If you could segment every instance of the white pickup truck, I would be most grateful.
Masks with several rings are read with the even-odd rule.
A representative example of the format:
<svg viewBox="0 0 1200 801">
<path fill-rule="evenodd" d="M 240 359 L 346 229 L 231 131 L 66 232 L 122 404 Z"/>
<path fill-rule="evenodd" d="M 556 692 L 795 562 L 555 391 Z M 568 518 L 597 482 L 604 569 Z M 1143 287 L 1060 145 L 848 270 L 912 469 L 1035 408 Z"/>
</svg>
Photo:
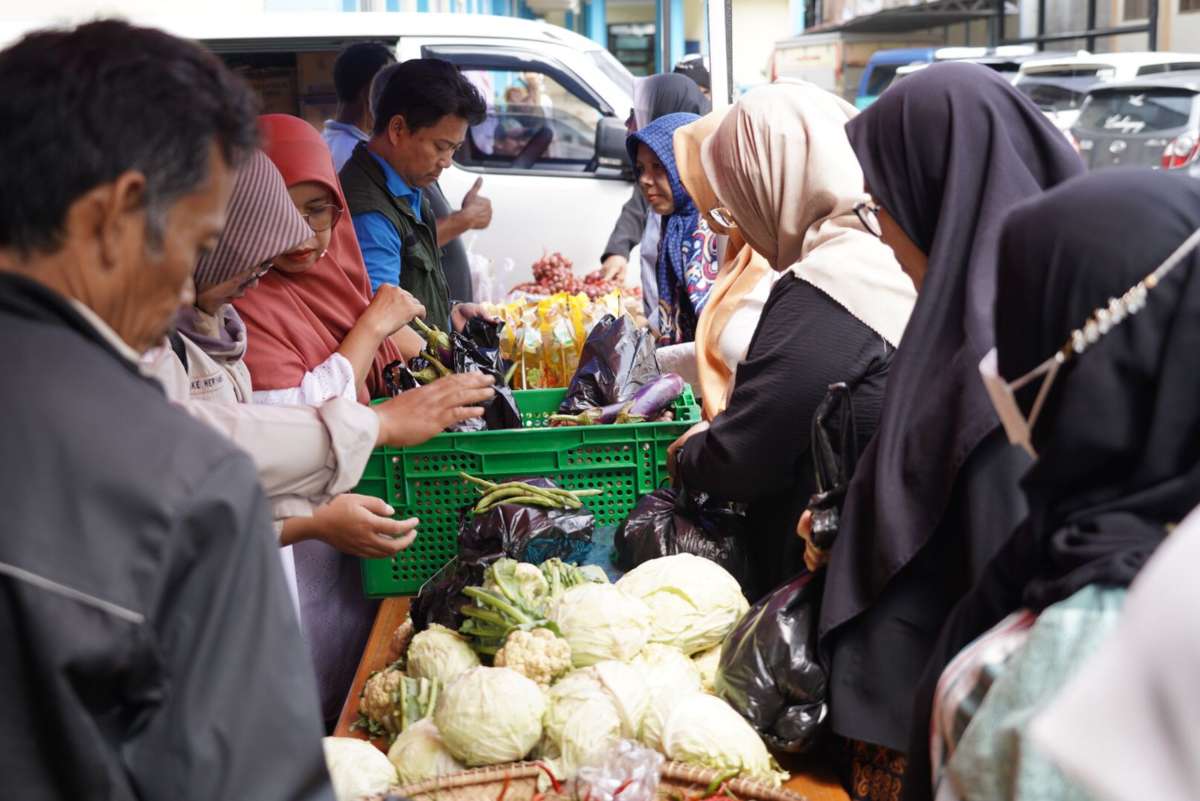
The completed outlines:
<svg viewBox="0 0 1200 801">
<path fill-rule="evenodd" d="M 488 230 L 468 233 L 465 240 L 475 253 L 488 257 L 498 267 L 511 258 L 516 269 L 507 279 L 514 283 L 530 280 L 530 265 L 547 251 L 560 251 L 575 263 L 577 275 L 599 266 L 600 257 L 619 212 L 632 190 L 632 177 L 626 165 L 624 122 L 631 111 L 634 77 L 614 56 L 593 41 L 561 27 L 523 19 L 479 15 L 416 13 L 331 13 L 312 12 L 182 17 L 134 16 L 131 21 L 160 28 L 204 44 L 247 78 L 260 91 L 265 111 L 298 114 L 319 127 L 335 108 L 331 67 L 339 49 L 355 41 L 379 41 L 394 46 L 398 60 L 433 56 L 456 63 L 483 92 L 491 107 L 488 121 L 472 130 L 471 138 L 439 181 L 450 203 L 457 204 L 479 175 L 484 177 L 483 194 L 493 201 L 493 220 Z M 523 127 L 506 122 L 530 116 L 531 109 L 521 90 L 536 83 L 541 100 L 534 112 L 551 135 L 532 145 L 505 134 Z M 0 48 L 29 31 L 62 20 L 0 20 Z"/>
</svg>

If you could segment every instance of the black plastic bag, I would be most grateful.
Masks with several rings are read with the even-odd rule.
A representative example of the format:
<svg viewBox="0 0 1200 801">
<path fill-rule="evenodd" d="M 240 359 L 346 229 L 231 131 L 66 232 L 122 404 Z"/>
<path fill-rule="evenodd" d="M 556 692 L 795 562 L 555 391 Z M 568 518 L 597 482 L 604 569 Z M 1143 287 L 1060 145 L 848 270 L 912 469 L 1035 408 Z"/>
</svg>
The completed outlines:
<svg viewBox="0 0 1200 801">
<path fill-rule="evenodd" d="M 395 397 L 404 391 L 416 388 L 419 384 L 409 367 L 403 361 L 397 360 L 386 365 L 383 371 L 386 391 L 389 397 Z"/>
<path fill-rule="evenodd" d="M 580 563 L 590 551 L 595 525 L 594 516 L 586 507 L 574 510 L 561 510 L 501 503 L 484 514 L 476 517 L 469 508 L 464 513 L 459 538 L 460 558 L 479 559 L 497 552 L 520 561 L 537 564 L 555 557 L 570 563 Z M 554 483 L 540 477 L 523 480 L 533 486 L 554 487 Z"/>
<path fill-rule="evenodd" d="M 641 386 L 660 375 L 652 333 L 647 329 L 638 329 L 628 314 L 617 318 L 607 314 L 591 330 L 582 349 L 578 366 L 559 409 L 562 414 L 577 414 L 589 408 L 596 408 L 630 400 Z"/>
<path fill-rule="evenodd" d="M 749 610 L 737 624 L 724 643 L 715 680 L 717 694 L 741 714 L 772 748 L 785 752 L 798 753 L 810 750 L 818 741 L 827 717 L 827 674 L 820 662 L 817 651 L 817 625 L 825 572 L 814 573 L 807 572 L 776 589 Z"/>
<path fill-rule="evenodd" d="M 422 631 L 435 623 L 457 630 L 465 618 L 461 613 L 462 606 L 473 603 L 463 592 L 464 587 L 481 585 L 486 567 L 504 556 L 502 551 L 466 559 L 460 557 L 453 559 L 426 581 L 411 602 L 410 613 L 415 631 Z"/>
<path fill-rule="evenodd" d="M 493 376 L 496 397 L 484 403 L 484 414 L 482 418 L 466 421 L 450 429 L 454 431 L 497 430 L 522 427 L 521 415 L 513 394 L 505 381 L 502 361 L 498 345 L 498 333 L 496 337 L 497 348 L 480 347 L 470 336 L 456 332 L 451 334 L 452 354 L 452 371 L 457 374 L 473 372 L 480 372 Z M 476 331 L 487 337 L 486 330 L 476 327 Z M 490 324 L 481 321 L 485 326 Z"/>
<path fill-rule="evenodd" d="M 744 540 L 747 535 L 745 514 L 704 494 L 670 488 L 662 488 L 642 498 L 618 530 L 615 537 L 616 563 L 621 569 L 627 571 L 648 560 L 680 553 L 689 553 L 706 558 L 718 564 L 735 577 L 743 588 L 747 588 L 750 577 L 749 558 Z"/>
<path fill-rule="evenodd" d="M 412 602 L 410 612 L 415 630 L 420 631 L 435 623 L 457 630 L 463 621 L 461 607 L 472 602 L 462 592 L 465 587 L 482 585 L 485 568 L 500 558 L 507 557 L 535 564 L 557 557 L 569 563 L 582 563 L 591 549 L 595 518 L 586 508 L 568 511 L 500 504 L 482 516 L 474 516 L 469 508 L 464 511 L 459 534 L 459 555 L 426 582 Z M 524 480 L 534 486 L 553 487 L 553 483 L 540 477 Z"/>
</svg>

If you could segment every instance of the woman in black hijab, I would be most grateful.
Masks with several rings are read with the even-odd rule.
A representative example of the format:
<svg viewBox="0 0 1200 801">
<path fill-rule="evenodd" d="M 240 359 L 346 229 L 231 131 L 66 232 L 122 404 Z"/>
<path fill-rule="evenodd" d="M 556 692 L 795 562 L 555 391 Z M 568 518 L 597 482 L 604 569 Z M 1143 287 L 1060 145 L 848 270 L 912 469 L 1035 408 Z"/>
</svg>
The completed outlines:
<svg viewBox="0 0 1200 801">
<path fill-rule="evenodd" d="M 941 670 L 958 652 L 1010 613 L 1023 608 L 1038 614 L 1087 587 L 1126 588 L 1173 525 L 1200 503 L 1200 376 L 1195 367 L 1200 348 L 1200 252 L 1195 248 L 1200 221 L 1200 184 L 1187 177 L 1140 170 L 1116 170 L 1078 179 L 1022 205 L 1007 218 L 1001 238 L 995 324 L 1000 382 L 1012 384 L 1042 365 L 1042 373 L 1017 390 L 1010 418 L 1018 430 L 1032 420 L 1030 443 L 1038 458 L 1021 482 L 1030 514 L 988 566 L 983 578 L 960 602 L 944 628 L 918 697 L 905 788 L 907 799 L 931 799 L 929 748 L 931 699 Z M 1139 290 L 1137 284 L 1184 245 L 1190 247 L 1172 270 Z M 1015 760 L 997 768 L 1001 785 L 1019 775 Z M 1008 749 L 1024 761 L 1036 757 L 1027 741 Z M 1060 685 L 1067 676 L 1038 676 L 1042 685 Z M 1032 692 L 1017 701 L 1031 706 L 1045 699 Z M 1043 797 L 1058 796 L 1038 772 Z M 987 731 L 985 738 L 1025 736 Z M 1059 351 L 1067 357 L 1060 367 L 1050 359 Z M 1069 643 L 1058 642 L 1057 651 L 1070 653 Z M 1038 413 L 1032 412 L 1040 392 L 1044 394 Z M 989 772 L 986 761 L 973 772 Z M 1000 703 L 1014 704 L 1007 692 Z"/>
<path fill-rule="evenodd" d="M 629 124 L 631 133 L 668 114 L 684 112 L 702 116 L 711 110 L 711 103 L 692 79 L 676 72 L 641 78 L 636 80 Z M 651 213 L 640 189 L 635 185 L 630 200 L 624 205 L 601 258 L 602 266 L 606 278 L 615 278 L 624 272 L 632 248 L 640 243 L 646 248 L 658 243 L 658 231 L 643 243 Z M 647 310 L 658 307 L 653 277 L 657 252 L 643 254 L 643 293 L 649 293 Z M 654 222 L 659 222 L 655 214 Z"/>
<path fill-rule="evenodd" d="M 879 429 L 858 465 L 843 508 L 841 530 L 830 557 L 820 620 L 821 648 L 831 665 L 830 716 L 833 731 L 847 739 L 899 751 L 907 747 L 914 691 L 945 616 L 1024 514 L 1017 481 L 1028 462 L 1007 446 L 978 374 L 979 359 L 992 347 L 996 244 L 1002 217 L 1019 202 L 1084 171 L 1082 162 L 1067 142 L 1032 103 L 990 69 L 962 63 L 934 65 L 900 81 L 846 128 L 863 169 L 868 190 L 877 202 L 883 236 L 918 287 L 918 300 L 892 367 Z M 881 759 L 894 767 L 900 760 L 892 755 Z"/>
</svg>

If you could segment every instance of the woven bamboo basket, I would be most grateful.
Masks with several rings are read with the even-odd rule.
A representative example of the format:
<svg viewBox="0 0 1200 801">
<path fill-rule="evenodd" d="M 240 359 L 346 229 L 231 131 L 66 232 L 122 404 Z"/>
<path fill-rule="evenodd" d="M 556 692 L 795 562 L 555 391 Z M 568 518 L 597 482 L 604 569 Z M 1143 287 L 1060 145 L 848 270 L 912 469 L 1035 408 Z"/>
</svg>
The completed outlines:
<svg viewBox="0 0 1200 801">
<path fill-rule="evenodd" d="M 406 798 L 410 801 L 498 801 L 507 781 L 508 788 L 503 797 L 509 801 L 528 801 L 538 790 L 538 778 L 544 774 L 538 762 L 519 762 L 473 769 L 391 788 L 387 794 L 371 797 L 365 801 L 385 801 L 390 797 Z M 686 799 L 704 791 L 721 776 L 717 771 L 674 762 L 666 762 L 660 774 L 659 797 L 678 792 Z M 741 801 L 807 801 L 804 796 L 747 779 L 732 779 L 725 784 Z M 392 663 L 404 655 L 415 631 L 410 620 L 406 620 L 396 631 L 389 646 L 388 663 Z"/>
<path fill-rule="evenodd" d="M 392 788 L 388 794 L 373 797 L 368 801 L 384 801 L 390 797 L 404 798 L 413 801 L 498 801 L 502 792 L 509 801 L 527 801 L 538 791 L 538 778 L 544 773 L 536 762 L 521 762 L 474 769 Z M 659 788 L 659 797 L 678 792 L 686 797 L 705 791 L 720 776 L 717 771 L 670 762 L 663 766 Z M 734 779 L 727 782 L 728 790 L 744 801 L 806 801 L 805 796 L 745 779 Z"/>
</svg>

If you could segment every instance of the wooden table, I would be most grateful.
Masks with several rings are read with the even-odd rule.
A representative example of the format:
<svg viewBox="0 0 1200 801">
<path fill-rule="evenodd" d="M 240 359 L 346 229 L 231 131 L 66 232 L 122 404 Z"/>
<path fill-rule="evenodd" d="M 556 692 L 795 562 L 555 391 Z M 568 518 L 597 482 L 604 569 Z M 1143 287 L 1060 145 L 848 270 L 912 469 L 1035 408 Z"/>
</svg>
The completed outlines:
<svg viewBox="0 0 1200 801">
<path fill-rule="evenodd" d="M 387 665 L 392 636 L 408 615 L 410 606 L 410 597 L 401 596 L 386 599 L 381 602 L 369 638 L 334 732 L 335 736 L 368 739 L 366 733 L 356 730 L 351 732 L 351 727 L 358 717 L 359 697 L 369 675 Z"/>
<path fill-rule="evenodd" d="M 407 616 L 410 604 L 409 597 L 397 597 L 384 600 L 381 604 L 351 688 L 335 730 L 334 735 L 368 739 L 365 733 L 349 729 L 358 716 L 358 699 L 368 676 L 387 665 L 392 636 Z M 812 801 L 849 801 L 849 796 L 842 788 L 832 769 L 810 758 L 794 757 L 783 759 L 784 767 L 792 773 L 792 778 L 784 787 Z M 375 743 L 382 748 L 387 746 L 381 742 Z"/>
</svg>

